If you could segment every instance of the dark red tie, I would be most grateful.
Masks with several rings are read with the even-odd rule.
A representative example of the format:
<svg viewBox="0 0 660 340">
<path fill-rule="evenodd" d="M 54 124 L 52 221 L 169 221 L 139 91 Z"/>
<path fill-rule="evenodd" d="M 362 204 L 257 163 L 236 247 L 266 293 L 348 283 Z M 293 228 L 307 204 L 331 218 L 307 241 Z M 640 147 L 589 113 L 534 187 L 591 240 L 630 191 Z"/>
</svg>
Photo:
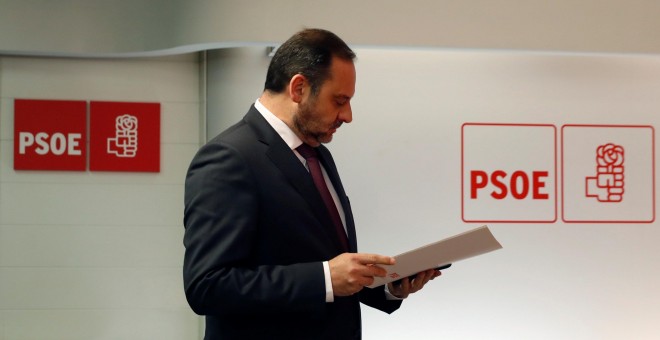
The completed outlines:
<svg viewBox="0 0 660 340">
<path fill-rule="evenodd" d="M 324 179 L 318 157 L 318 150 L 304 143 L 296 149 L 306 160 L 315 185 L 321 196 L 331 217 L 332 221 L 335 226 L 336 231 L 343 246 L 347 252 L 349 249 L 347 236 L 339 214 L 333 199 Z"/>
</svg>

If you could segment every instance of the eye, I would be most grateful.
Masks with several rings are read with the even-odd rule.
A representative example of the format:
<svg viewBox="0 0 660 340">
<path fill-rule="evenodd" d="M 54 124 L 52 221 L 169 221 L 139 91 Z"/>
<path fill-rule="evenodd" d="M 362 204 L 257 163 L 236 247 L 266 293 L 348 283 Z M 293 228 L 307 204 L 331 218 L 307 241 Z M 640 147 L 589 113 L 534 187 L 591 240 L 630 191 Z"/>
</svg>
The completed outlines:
<svg viewBox="0 0 660 340">
<path fill-rule="evenodd" d="M 336 99 L 336 103 L 338 106 L 342 106 L 346 104 L 348 102 L 348 98 L 347 98 L 341 97 L 343 98 L 338 98 Z"/>
</svg>

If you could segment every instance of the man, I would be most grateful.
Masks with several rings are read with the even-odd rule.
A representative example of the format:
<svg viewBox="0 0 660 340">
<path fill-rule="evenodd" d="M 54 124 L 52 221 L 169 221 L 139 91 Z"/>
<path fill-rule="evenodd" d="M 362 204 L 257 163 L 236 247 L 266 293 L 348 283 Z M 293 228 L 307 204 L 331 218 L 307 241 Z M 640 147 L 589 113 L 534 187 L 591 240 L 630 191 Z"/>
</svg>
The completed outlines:
<svg viewBox="0 0 660 340">
<path fill-rule="evenodd" d="M 295 34 L 277 50 L 268 69 L 264 92 L 240 122 L 226 130 L 200 149 L 190 165 L 185 187 L 184 286 L 189 304 L 196 313 L 206 316 L 206 339 L 357 339 L 361 337 L 359 302 L 389 313 L 399 308 L 402 299 L 422 288 L 427 282 L 441 274 L 434 269 L 419 273 L 414 280 L 404 279 L 400 285 L 368 289 L 374 277 L 387 275 L 382 265 L 394 264 L 394 259 L 383 255 L 357 253 L 356 233 L 350 205 L 330 153 L 322 144 L 330 142 L 339 126 L 352 121 L 351 100 L 355 91 L 354 53 L 339 37 L 325 30 L 309 29 Z M 306 152 L 319 152 L 309 159 Z"/>
</svg>

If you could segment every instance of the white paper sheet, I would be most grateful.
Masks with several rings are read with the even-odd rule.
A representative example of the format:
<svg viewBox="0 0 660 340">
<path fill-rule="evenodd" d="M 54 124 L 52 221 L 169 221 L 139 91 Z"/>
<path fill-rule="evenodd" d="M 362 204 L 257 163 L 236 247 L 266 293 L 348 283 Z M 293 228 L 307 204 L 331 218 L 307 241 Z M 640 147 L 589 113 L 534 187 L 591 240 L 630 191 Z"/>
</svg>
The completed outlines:
<svg viewBox="0 0 660 340">
<path fill-rule="evenodd" d="M 388 272 L 387 277 L 376 277 L 373 284 L 367 287 L 373 288 L 412 275 L 422 271 L 483 254 L 502 248 L 502 247 L 492 234 L 487 226 L 483 226 L 409 251 L 395 256 L 396 264 L 391 266 L 383 266 Z"/>
</svg>

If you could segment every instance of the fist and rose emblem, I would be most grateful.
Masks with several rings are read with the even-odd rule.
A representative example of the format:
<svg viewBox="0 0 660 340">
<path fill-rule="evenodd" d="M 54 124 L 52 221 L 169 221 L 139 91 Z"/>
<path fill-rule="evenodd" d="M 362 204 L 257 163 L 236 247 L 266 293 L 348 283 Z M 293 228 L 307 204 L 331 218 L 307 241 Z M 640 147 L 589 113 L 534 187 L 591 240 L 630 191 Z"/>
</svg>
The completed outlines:
<svg viewBox="0 0 660 340">
<path fill-rule="evenodd" d="M 608 143 L 599 146 L 596 151 L 596 175 L 592 177 L 586 177 L 586 196 L 595 198 L 600 202 L 620 202 L 623 200 L 624 188 L 624 147 L 612 143 Z"/>
<path fill-rule="evenodd" d="M 123 157 L 128 158 L 137 156 L 138 146 L 138 121 L 137 117 L 125 113 L 124 115 L 118 116 L 115 121 L 115 137 L 108 138 L 107 143 L 107 153 L 116 155 L 118 157 Z"/>
</svg>

